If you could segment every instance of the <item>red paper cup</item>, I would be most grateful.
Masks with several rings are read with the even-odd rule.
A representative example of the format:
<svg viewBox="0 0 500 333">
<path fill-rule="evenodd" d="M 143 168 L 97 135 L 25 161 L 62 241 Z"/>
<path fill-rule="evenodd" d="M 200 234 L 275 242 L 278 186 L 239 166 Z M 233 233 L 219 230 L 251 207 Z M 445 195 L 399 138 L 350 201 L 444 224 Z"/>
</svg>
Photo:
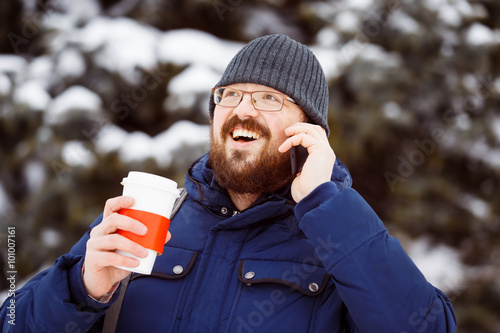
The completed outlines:
<svg viewBox="0 0 500 333">
<path fill-rule="evenodd" d="M 119 268 L 143 274 L 151 274 L 154 263 L 157 256 L 162 254 L 164 245 L 170 222 L 169 218 L 175 201 L 179 196 L 179 192 L 177 188 L 177 183 L 167 178 L 143 172 L 131 171 L 126 178 L 123 179 L 122 186 L 124 184 L 123 195 L 133 197 L 135 201 L 133 206 L 127 209 L 123 209 L 118 212 L 121 214 L 126 215 L 143 223 L 147 226 L 148 230 L 147 234 L 143 236 L 138 235 L 127 231 L 119 230 L 118 233 L 145 247 L 148 251 L 148 256 L 145 258 L 139 258 L 128 252 L 116 250 L 117 253 L 139 260 L 140 265 L 134 268 L 118 266 Z"/>
</svg>

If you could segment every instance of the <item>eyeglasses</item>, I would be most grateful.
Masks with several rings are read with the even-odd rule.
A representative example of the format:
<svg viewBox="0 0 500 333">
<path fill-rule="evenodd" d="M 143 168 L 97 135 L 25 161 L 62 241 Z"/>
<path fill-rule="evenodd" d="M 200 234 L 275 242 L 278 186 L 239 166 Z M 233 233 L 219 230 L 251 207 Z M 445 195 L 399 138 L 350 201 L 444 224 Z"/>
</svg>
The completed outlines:
<svg viewBox="0 0 500 333">
<path fill-rule="evenodd" d="M 214 104 L 227 107 L 234 107 L 238 106 L 243 98 L 244 94 L 250 94 L 251 96 L 252 103 L 255 109 L 262 111 L 281 111 L 285 99 L 295 104 L 297 103 L 292 98 L 280 93 L 269 91 L 243 91 L 238 89 L 226 87 L 218 87 L 211 90 L 214 97 Z"/>
</svg>

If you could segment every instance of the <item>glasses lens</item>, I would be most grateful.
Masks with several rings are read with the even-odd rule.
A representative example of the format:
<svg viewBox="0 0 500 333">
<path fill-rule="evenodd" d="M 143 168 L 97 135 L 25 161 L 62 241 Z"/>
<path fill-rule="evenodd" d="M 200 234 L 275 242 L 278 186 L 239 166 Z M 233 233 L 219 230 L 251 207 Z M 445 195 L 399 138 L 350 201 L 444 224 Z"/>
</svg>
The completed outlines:
<svg viewBox="0 0 500 333">
<path fill-rule="evenodd" d="M 239 103 L 241 99 L 241 93 L 238 91 L 234 89 L 228 88 L 217 88 L 214 92 L 214 103 L 223 106 L 237 106 Z"/>
<path fill-rule="evenodd" d="M 278 111 L 282 109 L 283 103 L 283 96 L 272 92 L 254 92 L 252 97 L 253 97 L 254 106 L 259 110 L 272 111 Z"/>
</svg>

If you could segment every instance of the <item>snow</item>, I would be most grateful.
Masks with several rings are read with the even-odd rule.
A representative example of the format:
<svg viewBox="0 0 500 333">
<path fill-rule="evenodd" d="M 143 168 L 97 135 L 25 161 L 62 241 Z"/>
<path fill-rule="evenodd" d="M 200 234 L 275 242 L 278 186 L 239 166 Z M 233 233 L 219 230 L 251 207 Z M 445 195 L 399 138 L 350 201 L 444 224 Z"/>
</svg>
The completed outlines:
<svg viewBox="0 0 500 333">
<path fill-rule="evenodd" d="M 344 0 L 343 7 L 351 8 L 359 10 L 366 10 L 370 8 L 373 4 L 373 1 L 371 0 Z"/>
<path fill-rule="evenodd" d="M 496 34 L 489 28 L 482 24 L 478 23 L 473 23 L 465 33 L 465 39 L 468 44 L 472 46 L 482 46 L 494 44 L 498 44 L 500 40 Z"/>
<path fill-rule="evenodd" d="M 25 164 L 23 170 L 23 174 L 28 188 L 30 192 L 34 192 L 41 189 L 46 179 L 46 171 L 43 163 L 39 161 L 32 160 Z"/>
<path fill-rule="evenodd" d="M 54 135 L 53 130 L 49 127 L 45 125 L 43 125 L 38 128 L 36 135 L 36 142 L 41 145 L 49 143 L 52 141 Z"/>
<path fill-rule="evenodd" d="M 469 157 L 483 162 L 487 165 L 489 165 L 492 169 L 496 169 L 500 168 L 500 149 L 491 147 L 486 143 L 484 138 L 474 141 L 466 142 L 465 143 L 463 139 L 461 146 L 464 151 L 468 153 Z"/>
<path fill-rule="evenodd" d="M 13 98 L 15 104 L 21 105 L 25 105 L 29 108 L 33 110 L 45 110 L 51 99 L 50 95 L 46 92 L 44 88 L 39 81 L 35 80 L 31 80 L 23 83 L 16 89 Z"/>
<path fill-rule="evenodd" d="M 8 76 L 5 74 L 0 73 L 0 97 L 3 96 L 5 96 L 9 94 L 12 88 L 12 84 Z"/>
<path fill-rule="evenodd" d="M 171 158 L 174 152 L 184 145 L 188 146 L 203 145 L 208 145 L 209 139 L 209 125 L 198 125 L 188 121 L 179 121 L 166 130 L 154 137 L 151 137 L 142 132 L 127 133 L 114 125 L 108 125 L 103 128 L 96 141 L 96 149 L 100 152 L 105 152 L 118 151 L 121 159 L 126 163 L 137 161 L 143 161 L 149 158 L 153 159 L 162 167 L 168 167 L 172 161 Z"/>
<path fill-rule="evenodd" d="M 462 18 L 457 8 L 453 6 L 448 4 L 443 4 L 438 13 L 438 18 L 443 22 L 447 24 L 452 27 L 459 27 L 462 23 Z"/>
<path fill-rule="evenodd" d="M 112 152 L 117 151 L 122 147 L 127 137 L 127 132 L 119 127 L 115 125 L 110 123 L 103 126 L 100 131 L 96 139 L 96 149 L 99 153 L 104 154 Z"/>
<path fill-rule="evenodd" d="M 196 94 L 205 93 L 208 99 L 211 88 L 217 83 L 220 78 L 220 74 L 216 72 L 211 68 L 205 65 L 193 64 L 172 79 L 167 86 L 167 92 L 169 96 L 164 103 L 166 110 L 176 110 L 180 108 L 186 109 L 194 107 L 194 103 L 196 102 Z"/>
<path fill-rule="evenodd" d="M 442 10 L 448 8 L 449 5 L 450 7 L 450 0 L 425 0 L 421 2 L 430 10 L 437 12 L 440 10 Z M 458 2 L 462 2 L 464 0 L 457 0 Z M 455 0 L 451 0 L 453 1 Z"/>
<path fill-rule="evenodd" d="M 368 62 L 375 63 L 382 68 L 396 67 L 400 66 L 401 62 L 400 55 L 396 53 L 388 53 L 381 47 L 377 45 L 371 44 L 366 44 L 362 51 L 363 52 L 358 53 L 358 58 L 364 61 Z"/>
<path fill-rule="evenodd" d="M 469 114 L 465 113 L 461 113 L 460 115 L 456 117 L 455 122 L 455 124 L 456 128 L 461 130 L 466 131 L 470 130 L 472 124 L 471 121 Z"/>
<path fill-rule="evenodd" d="M 443 147 L 447 150 L 454 151 L 464 155 L 473 160 L 483 163 L 493 170 L 498 170 L 500 167 L 500 148 L 490 146 L 484 137 L 473 140 L 464 138 L 460 131 L 446 131 L 446 139 L 443 143 Z M 463 114 L 460 114 L 458 117 L 454 118 L 454 121 L 458 122 Z M 467 122 L 471 122 L 468 119 Z"/>
<path fill-rule="evenodd" d="M 273 10 L 263 7 L 258 7 L 256 8 L 247 8 L 245 14 L 245 25 L 243 28 L 244 37 L 249 40 L 272 33 L 281 33 L 290 36 L 296 36 L 301 32 L 294 26 L 289 24 L 283 19 L 283 15 L 279 15 Z"/>
<path fill-rule="evenodd" d="M 385 117 L 389 119 L 393 119 L 398 120 L 401 116 L 402 112 L 401 108 L 399 104 L 395 102 L 386 102 L 382 107 L 382 111 Z"/>
<path fill-rule="evenodd" d="M 0 216 L 6 216 L 13 212 L 13 204 L 3 186 L 1 182 L 0 183 Z"/>
<path fill-rule="evenodd" d="M 500 77 L 497 77 L 493 83 L 493 87 L 495 88 L 496 93 L 500 95 Z"/>
<path fill-rule="evenodd" d="M 351 11 L 343 11 L 338 14 L 335 18 L 334 22 L 336 27 L 342 32 L 354 32 L 358 30 L 360 25 L 359 19 L 358 15 L 357 15 Z"/>
<path fill-rule="evenodd" d="M 324 72 L 326 79 L 329 81 L 336 78 L 342 74 L 342 67 L 346 64 L 345 60 L 340 52 L 335 49 L 321 47 L 311 46 L 309 47 L 317 59 L 321 66 Z"/>
<path fill-rule="evenodd" d="M 53 100 L 48 107 L 45 116 L 46 121 L 50 124 L 54 124 L 64 119 L 63 116 L 67 113 L 75 110 L 86 111 L 93 113 L 97 113 L 101 108 L 102 103 L 101 99 L 97 94 L 82 86 L 72 86 L 55 98 Z"/>
<path fill-rule="evenodd" d="M 3 73 L 14 74 L 15 77 L 19 76 L 23 73 L 25 68 L 26 68 L 27 62 L 25 59 L 19 56 L 11 55 L 1 55 L 0 53 L 0 73 Z"/>
<path fill-rule="evenodd" d="M 414 19 L 410 16 L 401 11 L 396 11 L 390 16 L 389 20 L 389 24 L 396 30 L 408 34 L 419 34 L 422 30 L 419 23 Z"/>
<path fill-rule="evenodd" d="M 491 120 L 489 122 L 490 125 L 493 133 L 496 138 L 497 143 L 500 143 L 500 118 L 498 115 Z"/>
<path fill-rule="evenodd" d="M 160 61 L 166 63 L 172 63 L 179 66 L 183 66 L 192 64 L 196 64 L 209 66 L 222 73 L 230 61 L 245 44 L 221 40 L 210 34 L 200 31 L 189 29 L 182 29 L 165 32 L 159 40 L 158 55 Z"/>
<path fill-rule="evenodd" d="M 361 35 L 358 34 L 355 38 L 351 40 L 342 46 L 340 52 L 342 55 L 342 61 L 345 63 L 349 63 L 353 61 L 361 52 L 366 46 L 367 44 L 367 39 Z"/>
<path fill-rule="evenodd" d="M 46 43 L 47 53 L 51 55 L 55 55 L 61 52 L 70 44 L 71 44 L 76 34 L 75 22 L 73 22 L 72 18 L 66 15 L 59 13 L 48 15 L 44 22 L 44 27 L 51 32 L 47 34 Z"/>
<path fill-rule="evenodd" d="M 59 2 L 59 4 L 62 5 L 64 11 L 67 16 L 71 17 L 76 24 L 82 21 L 86 21 L 92 19 L 97 16 L 101 12 L 101 8 L 97 0 L 87 0 L 83 2 L 81 1 L 72 1 L 64 0 Z"/>
<path fill-rule="evenodd" d="M 63 238 L 61 233 L 60 231 L 48 228 L 43 228 L 40 234 L 40 236 L 41 240 L 44 246 L 48 248 L 54 248 L 58 247 L 61 243 Z"/>
<path fill-rule="evenodd" d="M 23 3 L 23 14 L 31 14 L 36 10 L 37 0 L 24 0 Z"/>
<path fill-rule="evenodd" d="M 473 17 L 480 20 L 488 18 L 488 12 L 484 6 L 483 4 L 476 3 L 471 5 L 473 14 Z"/>
<path fill-rule="evenodd" d="M 451 247 L 444 245 L 440 245 L 432 246 L 427 238 L 423 237 L 414 242 L 410 247 L 408 251 L 408 255 L 430 283 L 445 292 L 457 291 L 463 286 L 465 279 L 465 268 L 460 261 L 459 253 Z"/>
<path fill-rule="evenodd" d="M 476 12 L 471 4 L 473 1 L 469 1 L 472 2 L 470 3 L 466 0 L 456 0 L 452 2 L 453 7 L 457 9 L 461 16 L 466 17 L 471 17 L 475 16 Z"/>
<path fill-rule="evenodd" d="M 146 26 L 128 18 L 115 18 L 97 17 L 91 21 L 78 33 L 75 39 L 84 51 L 90 53 L 95 52 L 94 56 L 98 65 L 108 70 L 108 71 L 117 73 L 132 84 L 136 84 L 140 78 L 135 71 L 136 68 L 151 69 L 155 67 L 158 61 L 157 56 L 157 46 L 159 41 L 160 33 L 158 30 L 150 26 Z"/>
<path fill-rule="evenodd" d="M 99 15 L 101 8 L 97 0 L 79 1 L 73 1 L 62 0 L 51 2 L 56 10 L 50 10 L 39 14 L 43 14 L 43 28 L 48 31 L 46 43 L 51 54 L 58 54 L 64 50 L 69 44 L 74 44 L 75 39 L 78 35 L 76 32 L 80 27 L 93 20 Z M 100 35 L 106 35 L 105 30 L 103 30 Z"/>
<path fill-rule="evenodd" d="M 475 92 L 478 87 L 478 82 L 477 77 L 472 74 L 468 73 L 463 76 L 462 81 L 463 86 L 470 92 Z"/>
<path fill-rule="evenodd" d="M 62 159 L 65 164 L 70 167 L 76 167 L 80 166 L 87 167 L 91 167 L 96 164 L 97 161 L 95 155 L 90 151 L 85 142 L 74 140 L 65 142 L 61 152 Z"/>
<path fill-rule="evenodd" d="M 304 3 L 305 9 L 306 8 L 313 13 L 313 15 L 325 21 L 331 21 L 334 16 L 338 13 L 338 7 L 339 7 L 337 3 L 325 2 L 306 2 L 308 3 Z"/>
<path fill-rule="evenodd" d="M 23 160 L 27 159 L 32 151 L 32 149 L 30 145 L 27 141 L 20 141 L 16 146 L 14 151 L 14 155 L 17 159 L 22 160 Z"/>
<path fill-rule="evenodd" d="M 468 19 L 479 15 L 481 11 L 480 8 L 475 9 L 470 3 L 465 0 L 425 0 L 423 2 L 426 7 L 433 12 L 437 13 L 439 19 L 451 27 L 455 28 L 462 24 L 464 19 Z"/>
<path fill-rule="evenodd" d="M 468 211 L 478 219 L 485 219 L 489 217 L 491 212 L 490 206 L 486 201 L 481 199 L 474 195 L 470 194 L 462 194 L 458 199 L 458 205 Z"/>
<path fill-rule="evenodd" d="M 68 48 L 63 50 L 59 57 L 56 67 L 56 71 L 60 76 L 65 77 L 79 77 L 85 72 L 86 68 L 85 62 L 82 55 L 77 49 L 73 48 Z"/>
<path fill-rule="evenodd" d="M 484 161 L 491 166 L 494 170 L 498 170 L 500 167 L 500 149 L 498 148 L 494 149 L 491 149 L 489 152 L 490 156 L 484 157 L 483 161 Z"/>
<path fill-rule="evenodd" d="M 48 56 L 39 56 L 34 59 L 29 63 L 27 71 L 27 75 L 29 79 L 38 81 L 46 90 L 49 89 L 55 79 L 54 74 L 54 61 Z"/>
<path fill-rule="evenodd" d="M 167 89 L 168 93 L 181 95 L 185 93 L 208 93 L 213 86 L 218 82 L 221 75 L 206 65 L 194 64 L 189 66 L 171 80 L 168 85 Z"/>
<path fill-rule="evenodd" d="M 122 146 L 120 150 L 120 156 L 121 160 L 127 163 L 146 160 L 148 158 L 153 157 L 154 152 L 152 148 L 154 144 L 154 139 L 145 133 L 137 131 L 131 133 L 126 136 L 125 141 L 122 142 Z"/>
<path fill-rule="evenodd" d="M 316 39 L 316 43 L 319 47 L 332 48 L 337 47 L 340 42 L 340 38 L 336 30 L 330 27 L 328 27 L 321 29 L 318 33 Z"/>
<path fill-rule="evenodd" d="M 97 0 L 88 0 L 83 2 L 77 1 L 72 1 L 63 0 L 59 1 L 54 1 L 54 7 L 58 10 L 44 12 L 44 16 L 43 26 L 46 28 L 58 31 L 58 36 L 61 42 L 71 38 L 71 34 L 73 33 L 75 28 L 93 19 L 99 15 L 100 10 L 100 6 Z M 58 44 L 62 47 L 64 43 L 56 43 L 54 46 Z"/>
<path fill-rule="evenodd" d="M 167 130 L 157 135 L 154 139 L 153 145 L 154 149 L 154 156 L 160 166 L 168 166 L 172 161 L 173 152 L 184 146 L 207 145 L 208 149 L 209 135 L 209 125 L 198 125 L 188 121 L 179 121 L 173 125 Z"/>
</svg>

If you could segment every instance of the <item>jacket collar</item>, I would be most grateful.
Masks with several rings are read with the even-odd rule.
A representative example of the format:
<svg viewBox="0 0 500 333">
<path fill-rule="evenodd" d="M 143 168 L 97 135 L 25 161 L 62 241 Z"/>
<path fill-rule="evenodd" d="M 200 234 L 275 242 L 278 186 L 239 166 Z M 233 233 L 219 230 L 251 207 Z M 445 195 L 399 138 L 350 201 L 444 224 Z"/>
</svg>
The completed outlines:
<svg viewBox="0 0 500 333">
<path fill-rule="evenodd" d="M 185 185 L 188 194 L 201 204 L 217 214 L 221 211 L 222 207 L 232 211 L 236 212 L 236 208 L 232 202 L 226 190 L 217 183 L 214 176 L 213 171 L 208 164 L 208 152 L 193 163 L 186 174 Z M 245 211 L 250 210 L 255 207 L 264 205 L 273 207 L 266 207 L 273 211 L 273 216 L 284 214 L 288 211 L 292 211 L 295 204 L 290 193 L 291 184 L 276 193 L 263 195 Z M 351 187 L 352 181 L 349 171 L 337 157 L 332 174 L 332 180 L 339 190 L 346 188 Z M 281 209 L 277 209 L 273 206 L 281 207 Z"/>
</svg>

